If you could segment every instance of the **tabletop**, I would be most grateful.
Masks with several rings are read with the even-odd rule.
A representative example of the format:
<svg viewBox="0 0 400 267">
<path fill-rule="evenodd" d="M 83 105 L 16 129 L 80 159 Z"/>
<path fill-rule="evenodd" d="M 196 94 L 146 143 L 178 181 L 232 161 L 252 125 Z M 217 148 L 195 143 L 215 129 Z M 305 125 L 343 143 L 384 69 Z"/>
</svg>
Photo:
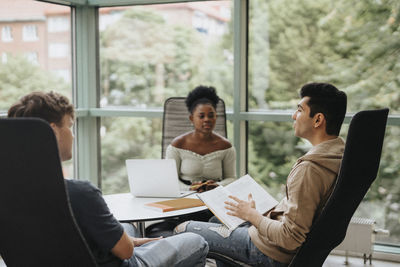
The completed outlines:
<svg viewBox="0 0 400 267">
<path fill-rule="evenodd" d="M 123 222 L 141 222 L 157 220 L 180 216 L 195 213 L 207 209 L 207 207 L 205 206 L 190 208 L 167 212 L 162 212 L 150 209 L 144 206 L 145 203 L 154 202 L 173 199 L 174 198 L 153 198 L 135 197 L 130 193 L 123 193 L 119 194 L 104 195 L 103 196 L 111 212 L 118 221 Z M 191 195 L 187 198 L 197 198 L 197 195 Z"/>
</svg>

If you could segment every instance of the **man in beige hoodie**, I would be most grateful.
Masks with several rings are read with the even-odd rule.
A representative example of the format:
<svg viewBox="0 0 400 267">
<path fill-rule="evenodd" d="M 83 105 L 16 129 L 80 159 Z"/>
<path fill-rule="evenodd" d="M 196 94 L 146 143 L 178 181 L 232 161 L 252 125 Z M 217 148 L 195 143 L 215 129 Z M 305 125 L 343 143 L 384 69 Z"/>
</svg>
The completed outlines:
<svg viewBox="0 0 400 267">
<path fill-rule="evenodd" d="M 202 235 L 209 244 L 210 251 L 222 254 L 253 266 L 287 266 L 300 246 L 304 242 L 314 220 L 319 214 L 331 192 L 339 170 L 344 148 L 344 141 L 338 136 L 346 112 L 347 100 L 346 94 L 330 84 L 322 83 L 311 83 L 303 86 L 300 91 L 301 99 L 293 116 L 295 135 L 309 141 L 313 146 L 309 152 L 297 160 L 288 176 L 286 186 L 286 197 L 275 207 L 265 214 L 260 214 L 255 208 L 255 203 L 250 193 L 247 200 L 242 200 L 230 195 L 232 200 L 225 202 L 228 214 L 244 219 L 248 223 L 237 228 L 231 233 L 227 232 L 227 228 L 219 223 L 186 222 L 178 226 L 175 231 L 179 233 L 184 232 L 192 232 Z M 223 266 L 222 262 L 217 262 L 218 266 Z"/>
</svg>

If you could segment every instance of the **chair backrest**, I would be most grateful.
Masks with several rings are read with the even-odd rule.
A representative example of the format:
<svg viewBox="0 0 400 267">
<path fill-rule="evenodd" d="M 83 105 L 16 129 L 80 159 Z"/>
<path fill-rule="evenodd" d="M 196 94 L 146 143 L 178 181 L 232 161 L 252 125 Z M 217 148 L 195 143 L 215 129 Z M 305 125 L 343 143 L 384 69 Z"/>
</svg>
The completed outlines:
<svg viewBox="0 0 400 267">
<path fill-rule="evenodd" d="M 166 148 L 172 141 L 176 137 L 193 129 L 189 116 L 185 102 L 186 97 L 171 97 L 166 100 L 164 104 L 163 126 L 162 135 L 162 153 L 161 157 L 165 159 Z M 227 137 L 226 124 L 226 113 L 224 100 L 220 99 L 217 105 L 217 119 L 214 131 L 223 137 Z"/>
<path fill-rule="evenodd" d="M 350 124 L 341 166 L 335 186 L 332 193 L 320 215 L 314 222 L 312 227 L 307 236 L 306 240 L 299 249 L 289 266 L 292 267 L 317 267 L 321 266 L 330 252 L 343 241 L 347 228 L 352 216 L 365 195 L 370 186 L 375 179 L 378 171 L 389 109 L 382 109 L 380 110 L 374 110 L 362 111 L 354 115 Z"/>
<path fill-rule="evenodd" d="M 17 118 L 13 119 L 0 119 L 0 253 L 7 266 L 97 266 L 96 262 L 79 229 L 72 213 L 64 181 L 55 135 L 48 123 L 40 119 L 28 118 Z"/>
</svg>

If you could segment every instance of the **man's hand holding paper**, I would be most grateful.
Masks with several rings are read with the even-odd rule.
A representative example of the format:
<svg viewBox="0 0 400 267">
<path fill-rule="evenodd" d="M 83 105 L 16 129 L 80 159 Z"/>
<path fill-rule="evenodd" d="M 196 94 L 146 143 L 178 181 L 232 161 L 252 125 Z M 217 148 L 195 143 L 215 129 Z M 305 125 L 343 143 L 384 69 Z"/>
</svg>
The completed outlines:
<svg viewBox="0 0 400 267">
<path fill-rule="evenodd" d="M 227 201 L 225 202 L 226 206 L 224 207 L 228 210 L 227 214 L 233 216 L 235 216 L 251 223 L 254 225 L 258 224 L 259 221 L 262 216 L 256 209 L 256 204 L 251 193 L 248 196 L 248 201 L 245 201 L 238 198 L 232 195 L 228 196 L 234 201 Z"/>
<path fill-rule="evenodd" d="M 231 230 L 235 229 L 239 225 L 245 221 L 248 221 L 257 227 L 262 218 L 261 214 L 266 212 L 275 206 L 278 202 L 248 175 L 246 175 L 226 186 L 220 186 L 212 190 L 197 195 L 216 216 L 223 223 Z"/>
</svg>

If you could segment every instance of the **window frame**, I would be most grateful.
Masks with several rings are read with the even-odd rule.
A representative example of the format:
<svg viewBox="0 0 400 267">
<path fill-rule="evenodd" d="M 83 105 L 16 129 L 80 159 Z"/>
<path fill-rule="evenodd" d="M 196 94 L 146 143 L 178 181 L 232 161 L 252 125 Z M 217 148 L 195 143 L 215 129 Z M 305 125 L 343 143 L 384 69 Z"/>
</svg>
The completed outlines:
<svg viewBox="0 0 400 267">
<path fill-rule="evenodd" d="M 13 30 L 11 26 L 7 25 L 6 25 L 2 27 L 1 34 L 1 41 L 5 43 L 13 42 L 14 39 L 13 34 Z"/>
<path fill-rule="evenodd" d="M 47 31 L 51 33 L 59 33 L 68 32 L 69 30 L 69 24 L 68 16 L 57 16 L 49 18 L 49 19 L 47 23 Z"/>
<path fill-rule="evenodd" d="M 34 24 L 27 24 L 22 26 L 22 40 L 25 42 L 35 42 L 39 40 L 38 26 Z"/>
</svg>

